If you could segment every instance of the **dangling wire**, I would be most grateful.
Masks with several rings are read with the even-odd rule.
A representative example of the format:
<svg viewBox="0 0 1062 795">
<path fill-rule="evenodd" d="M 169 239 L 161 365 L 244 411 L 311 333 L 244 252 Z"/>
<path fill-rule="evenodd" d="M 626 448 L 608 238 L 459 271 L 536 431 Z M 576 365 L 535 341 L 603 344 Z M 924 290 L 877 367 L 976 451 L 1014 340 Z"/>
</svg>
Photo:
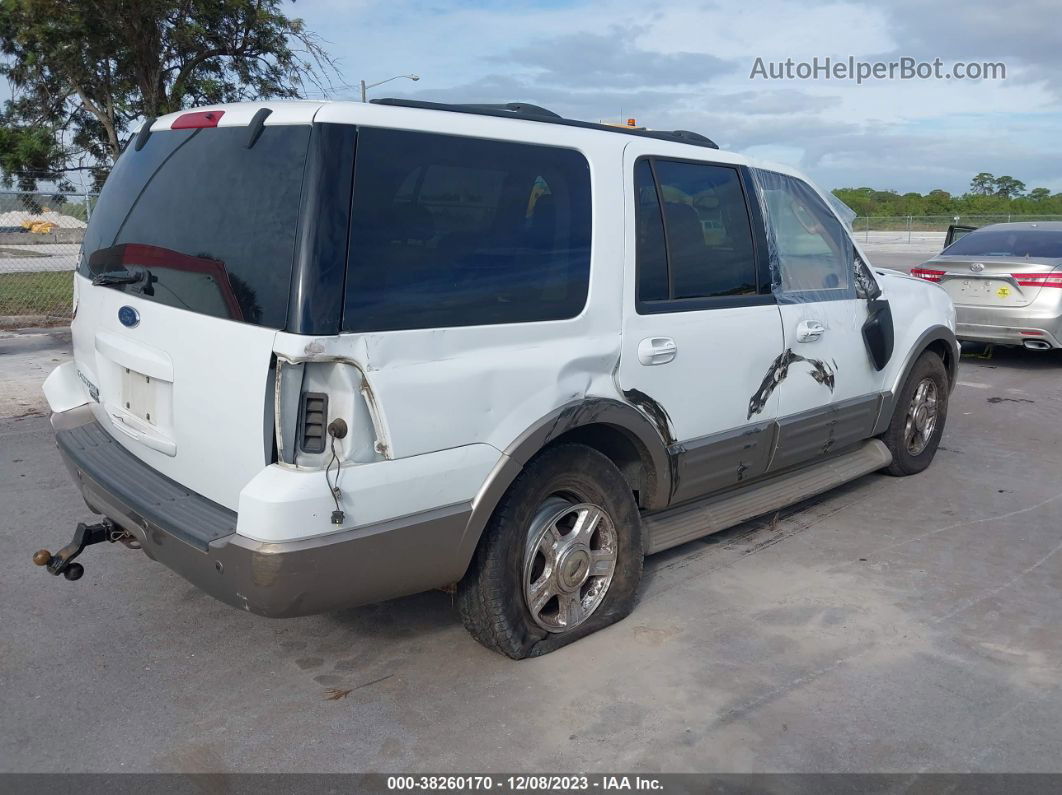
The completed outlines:
<svg viewBox="0 0 1062 795">
<path fill-rule="evenodd" d="M 340 507 L 340 503 L 341 491 L 339 487 L 339 478 L 341 471 L 340 461 L 336 449 L 336 437 L 334 433 L 330 433 L 330 443 L 331 457 L 325 469 L 326 481 L 333 499 L 335 505 L 335 509 L 331 516 L 331 523 L 338 525 L 342 524 L 345 518 L 345 514 Z M 330 470 L 334 462 L 336 469 L 334 486 L 330 477 Z"/>
</svg>

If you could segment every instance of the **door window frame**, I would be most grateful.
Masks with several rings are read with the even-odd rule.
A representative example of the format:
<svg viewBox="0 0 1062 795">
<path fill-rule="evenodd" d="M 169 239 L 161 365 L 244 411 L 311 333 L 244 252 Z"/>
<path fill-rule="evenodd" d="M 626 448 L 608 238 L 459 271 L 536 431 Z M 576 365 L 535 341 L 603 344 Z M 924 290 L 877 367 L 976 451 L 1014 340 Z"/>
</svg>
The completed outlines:
<svg viewBox="0 0 1062 795">
<path fill-rule="evenodd" d="M 771 273 L 772 289 L 779 298 L 778 303 L 813 303 L 854 300 L 862 297 L 858 293 L 856 281 L 856 258 L 861 259 L 874 280 L 870 265 L 863 260 L 856 247 L 847 225 L 840 219 L 831 204 L 822 197 L 814 186 L 803 178 L 783 172 L 769 169 L 758 169 L 759 173 L 772 174 L 800 184 L 809 193 L 819 200 L 821 209 L 836 222 L 841 235 L 842 248 L 847 252 L 847 259 L 843 266 L 846 277 L 846 285 L 830 288 L 785 289 L 781 271 L 782 265 L 779 261 L 777 265 L 777 275 L 772 272 L 768 248 L 768 268 Z M 768 203 L 762 187 L 750 170 L 748 175 L 760 207 L 765 238 L 775 230 L 768 230 L 769 218 L 763 215 L 763 209 Z"/>
<path fill-rule="evenodd" d="M 637 314 L 642 315 L 768 305 L 777 303 L 772 286 L 764 219 L 755 193 L 751 175 L 746 166 L 722 162 L 664 155 L 645 154 L 637 156 L 625 177 L 634 197 L 632 223 L 637 225 L 638 198 L 635 194 L 635 173 L 642 161 L 648 161 L 652 175 L 663 229 L 669 286 L 671 278 L 666 216 L 661 186 L 656 174 L 655 162 L 662 161 L 701 166 L 711 166 L 731 169 L 737 173 L 750 226 L 757 293 L 750 295 L 691 297 L 644 300 L 639 297 L 641 266 L 635 242 L 634 304 Z"/>
</svg>

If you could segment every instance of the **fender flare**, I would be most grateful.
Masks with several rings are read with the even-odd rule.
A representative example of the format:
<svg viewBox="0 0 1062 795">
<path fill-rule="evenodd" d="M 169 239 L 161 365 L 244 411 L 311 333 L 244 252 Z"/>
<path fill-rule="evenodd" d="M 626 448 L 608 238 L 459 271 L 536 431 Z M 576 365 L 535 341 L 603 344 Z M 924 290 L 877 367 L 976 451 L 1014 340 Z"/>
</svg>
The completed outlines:
<svg viewBox="0 0 1062 795">
<path fill-rule="evenodd" d="M 956 381 L 960 350 L 954 331 L 944 325 L 934 325 L 924 331 L 911 347 L 897 378 L 889 391 L 885 393 L 874 430 L 873 435 L 879 435 L 885 431 L 891 419 L 899 393 L 910 374 L 916 361 L 929 346 L 937 341 L 947 343 L 952 354 L 950 363 L 946 363 L 949 383 L 949 391 L 953 391 Z"/>
<path fill-rule="evenodd" d="M 647 506 L 662 507 L 667 504 L 671 491 L 672 474 L 667 443 L 656 426 L 643 412 L 631 405 L 612 398 L 590 397 L 565 404 L 531 425 L 507 447 L 473 500 L 471 513 L 457 553 L 465 570 L 470 562 L 487 523 L 504 494 L 528 462 L 545 447 L 566 432 L 588 425 L 605 425 L 619 430 L 636 446 L 645 463 L 652 468 L 647 474 L 648 492 L 644 499 Z"/>
</svg>

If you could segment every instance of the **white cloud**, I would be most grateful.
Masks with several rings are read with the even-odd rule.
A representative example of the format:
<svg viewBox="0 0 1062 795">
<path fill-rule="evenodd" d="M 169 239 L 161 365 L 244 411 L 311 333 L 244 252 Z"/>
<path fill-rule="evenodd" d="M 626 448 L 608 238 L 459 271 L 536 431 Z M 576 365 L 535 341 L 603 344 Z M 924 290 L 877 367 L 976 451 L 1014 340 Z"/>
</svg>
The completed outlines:
<svg viewBox="0 0 1062 795">
<path fill-rule="evenodd" d="M 862 185 L 924 191 L 937 186 L 961 193 L 978 170 L 1013 174 L 1028 183 L 1062 190 L 1062 156 L 1056 153 L 1057 130 L 1062 126 L 1062 48 L 1057 47 L 1057 0 L 1026 0 L 1017 6 L 979 0 L 788 3 L 781 0 L 647 3 L 622 0 L 526 6 L 399 0 L 389 3 L 362 0 L 350 13 L 339 0 L 300 0 L 292 10 L 329 41 L 350 85 L 415 70 L 423 77 L 419 83 L 394 82 L 376 93 L 464 102 L 530 101 L 573 117 L 593 120 L 633 116 L 652 127 L 696 129 L 732 149 L 776 155 L 805 169 L 827 186 Z M 860 85 L 832 80 L 769 82 L 748 79 L 754 59 L 809 59 L 815 57 L 886 59 L 904 55 L 951 60 L 1005 60 L 1009 72 L 1007 81 L 893 81 Z"/>
</svg>

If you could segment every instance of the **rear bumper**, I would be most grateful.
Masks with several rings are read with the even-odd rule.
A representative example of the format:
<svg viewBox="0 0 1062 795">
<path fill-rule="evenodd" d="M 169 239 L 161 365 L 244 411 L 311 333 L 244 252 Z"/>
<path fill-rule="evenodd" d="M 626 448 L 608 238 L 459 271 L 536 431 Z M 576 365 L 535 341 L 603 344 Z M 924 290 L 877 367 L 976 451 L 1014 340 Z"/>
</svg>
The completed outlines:
<svg viewBox="0 0 1062 795">
<path fill-rule="evenodd" d="M 956 335 L 958 339 L 1001 344 L 1022 345 L 1025 340 L 1043 340 L 1055 348 L 1062 347 L 1062 309 L 1057 301 L 1050 301 L 1047 306 L 1039 299 L 1024 307 L 981 307 L 956 305 Z M 1041 334 L 1022 334 L 1021 331 L 1039 331 Z"/>
<path fill-rule="evenodd" d="M 120 446 L 97 422 L 86 405 L 51 416 L 58 446 L 90 509 L 109 518 L 140 541 L 146 554 L 221 601 L 256 614 L 272 617 L 291 617 L 381 601 L 446 585 L 462 578 L 467 563 L 467 530 L 472 507 L 466 502 L 347 531 L 290 542 L 270 543 L 252 540 L 235 532 L 236 514 L 160 475 Z"/>
</svg>

